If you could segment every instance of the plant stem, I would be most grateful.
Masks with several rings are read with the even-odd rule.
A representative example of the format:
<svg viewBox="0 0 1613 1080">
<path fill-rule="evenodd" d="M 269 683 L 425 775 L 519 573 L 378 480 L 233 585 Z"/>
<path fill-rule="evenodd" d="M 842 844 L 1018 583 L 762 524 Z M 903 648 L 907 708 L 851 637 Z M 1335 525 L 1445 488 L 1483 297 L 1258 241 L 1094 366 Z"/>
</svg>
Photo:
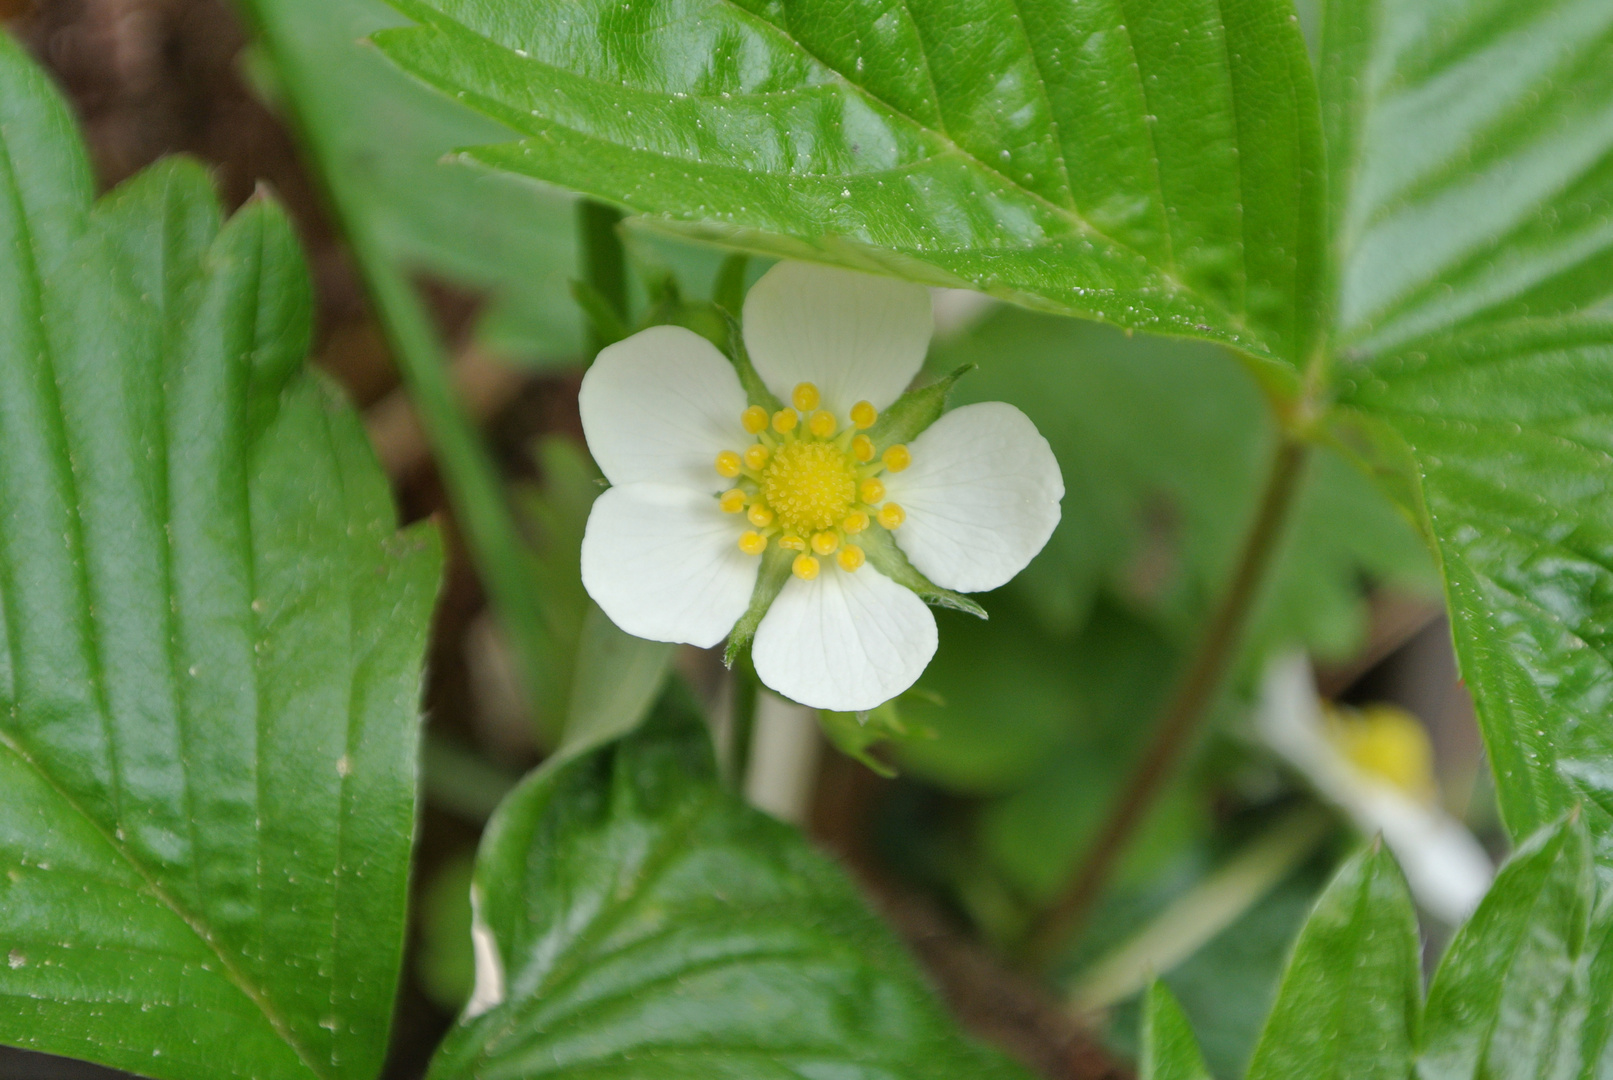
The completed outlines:
<svg viewBox="0 0 1613 1080">
<path fill-rule="evenodd" d="M 626 259 L 618 227 L 623 217 L 623 213 L 613 206 L 583 198 L 577 206 L 579 257 L 584 280 L 609 304 L 618 320 L 626 326 L 628 317 Z M 589 329 L 588 353 L 591 358 L 608 342 L 601 341 L 597 330 Z"/>
<path fill-rule="evenodd" d="M 731 717 L 728 734 L 725 774 L 731 789 L 743 795 L 751 757 L 760 684 L 747 656 L 734 664 L 732 676 L 733 682 Z"/>
<path fill-rule="evenodd" d="M 1043 966 L 1084 922 L 1133 835 L 1169 779 L 1217 697 L 1238 650 L 1251 611 L 1278 546 L 1306 459 L 1306 445 L 1280 435 L 1268 480 L 1228 589 L 1212 614 L 1197 649 L 1159 719 L 1151 742 L 1134 768 L 1090 846 L 1089 853 L 1053 906 L 1038 921 L 1026 943 L 1026 955 Z"/>
</svg>

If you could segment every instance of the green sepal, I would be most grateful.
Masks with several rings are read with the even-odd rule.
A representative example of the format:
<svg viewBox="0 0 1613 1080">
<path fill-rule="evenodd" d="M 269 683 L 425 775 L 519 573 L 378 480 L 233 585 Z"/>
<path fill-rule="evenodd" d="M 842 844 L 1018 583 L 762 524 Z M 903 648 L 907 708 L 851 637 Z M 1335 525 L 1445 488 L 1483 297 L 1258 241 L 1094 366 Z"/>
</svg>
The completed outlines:
<svg viewBox="0 0 1613 1080">
<path fill-rule="evenodd" d="M 854 713 L 820 710 L 818 716 L 824 734 L 838 750 L 861 763 L 881 777 L 892 778 L 898 774 L 896 768 L 869 753 L 870 748 L 881 742 L 910 742 L 916 739 L 936 737 L 931 729 L 909 725 L 901 719 L 899 703 L 902 699 L 911 696 L 928 697 L 922 693 L 911 690 L 897 698 L 886 702 L 873 709 Z"/>
<path fill-rule="evenodd" d="M 941 379 L 906 393 L 880 414 L 876 422 L 866 433 L 876 446 L 882 447 L 909 442 L 934 423 L 943 413 L 948 395 L 955 384 L 962 376 L 975 368 L 975 364 L 965 364 Z"/>
<path fill-rule="evenodd" d="M 601 347 L 616 343 L 631 335 L 631 331 L 610 302 L 599 290 L 589 283 L 578 279 L 571 279 L 570 292 L 598 339 Z"/>
<path fill-rule="evenodd" d="M 761 620 L 790 577 L 794 553 L 773 544 L 761 556 L 762 563 L 749 606 L 732 629 L 724 655 L 724 664 L 730 668 L 751 644 Z"/>
<path fill-rule="evenodd" d="M 970 614 L 986 620 L 989 616 L 985 609 L 975 601 L 963 595 L 936 585 L 913 567 L 887 530 L 876 526 L 852 538 L 864 551 L 870 564 L 884 576 L 916 593 L 929 604 Z"/>
<path fill-rule="evenodd" d="M 727 354 L 737 373 L 748 400 L 753 405 L 760 405 L 771 413 L 783 408 L 783 404 L 766 386 L 752 364 L 745 347 L 741 328 L 737 319 L 725 308 L 717 306 L 717 310 L 726 321 L 728 344 Z"/>
</svg>

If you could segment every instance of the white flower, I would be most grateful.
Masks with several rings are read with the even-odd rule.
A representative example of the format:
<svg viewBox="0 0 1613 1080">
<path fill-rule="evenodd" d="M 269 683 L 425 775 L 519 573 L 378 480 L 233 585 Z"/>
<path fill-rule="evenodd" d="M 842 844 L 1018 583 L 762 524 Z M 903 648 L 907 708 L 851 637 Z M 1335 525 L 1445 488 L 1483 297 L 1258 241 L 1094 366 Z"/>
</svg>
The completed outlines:
<svg viewBox="0 0 1613 1080">
<path fill-rule="evenodd" d="M 749 292 L 742 312 L 744 341 L 756 373 L 786 406 L 773 413 L 748 399 L 733 365 L 709 341 L 681 327 L 655 326 L 602 351 L 582 382 L 579 406 L 589 447 L 612 487 L 593 506 L 581 553 L 586 590 L 619 627 L 639 637 L 711 647 L 723 640 L 750 605 L 765 551 L 793 551 L 792 574 L 757 627 L 752 654 L 760 680 L 786 697 L 813 707 L 849 712 L 873 708 L 910 687 L 935 653 L 938 628 L 923 600 L 867 563 L 865 530 L 887 530 L 913 567 L 943 589 L 981 592 L 1007 583 L 1042 548 L 1059 520 L 1063 483 L 1050 447 L 1020 410 L 1001 403 L 972 404 L 946 414 L 906 445 L 876 445 L 866 433 L 906 388 L 923 363 L 932 328 L 929 290 L 913 284 L 810 264 L 784 263 L 773 267 Z"/>
<path fill-rule="evenodd" d="M 1278 656 L 1268 663 L 1254 722 L 1258 737 L 1284 758 L 1328 801 L 1342 809 L 1366 835 L 1380 834 L 1398 860 L 1414 896 L 1429 913 L 1454 927 L 1472 913 L 1487 890 L 1494 871 L 1486 853 L 1466 827 L 1434 804 L 1420 800 L 1376 773 L 1362 768 L 1327 733 L 1327 724 L 1310 665 L 1303 652 Z"/>
</svg>

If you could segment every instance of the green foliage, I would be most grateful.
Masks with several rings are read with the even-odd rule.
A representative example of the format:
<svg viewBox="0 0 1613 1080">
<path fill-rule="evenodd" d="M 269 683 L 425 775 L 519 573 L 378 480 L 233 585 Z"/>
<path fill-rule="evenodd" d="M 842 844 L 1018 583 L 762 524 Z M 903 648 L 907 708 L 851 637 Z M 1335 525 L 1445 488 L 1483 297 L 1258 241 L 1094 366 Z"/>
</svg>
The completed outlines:
<svg viewBox="0 0 1613 1080">
<path fill-rule="evenodd" d="M 502 354 L 526 360 L 553 362 L 573 358 L 582 346 L 578 313 L 567 292 L 577 264 L 574 199 L 514 179 L 442 167 L 441 157 L 461 145 L 500 138 L 502 127 L 405 77 L 362 40 L 399 19 L 381 0 L 239 0 L 268 50 L 254 54 L 253 70 L 272 104 L 286 110 L 308 135 L 316 130 L 328 167 L 363 189 L 362 211 L 370 217 L 388 259 L 490 293 L 491 304 L 479 319 L 479 337 Z"/>
<path fill-rule="evenodd" d="M 1408 1074 L 1421 1006 L 1420 946 L 1415 915 L 1403 877 L 1381 842 L 1346 863 L 1321 896 L 1299 936 L 1248 1072 L 1248 1080 L 1285 1080 L 1294 1076 L 1329 1080 L 1403 1080 Z"/>
<path fill-rule="evenodd" d="M 1176 1000 L 1162 983 L 1155 982 L 1146 993 L 1143 1021 L 1142 1046 L 1139 1073 L 1141 1080 L 1212 1080 L 1187 1020 Z"/>
<path fill-rule="evenodd" d="M 478 909 L 502 973 L 479 972 L 484 984 L 502 986 L 498 1003 L 455 1026 L 433 1066 L 431 1077 L 639 1077 L 652 1065 L 657 1078 L 749 1077 L 763 1070 L 854 1078 L 1022 1078 L 1024 1072 L 960 1037 L 899 945 L 864 905 L 851 883 L 793 830 L 746 806 L 718 784 L 703 724 L 674 694 L 649 726 L 623 742 L 534 775 L 505 803 L 484 840 L 477 871 Z"/>
<path fill-rule="evenodd" d="M 0 860 L 0 1041 L 97 1061 L 166 1080 L 374 1077 L 385 1049 L 402 943 L 415 799 L 418 672 L 440 559 L 429 527 L 398 534 L 388 489 L 355 416 L 325 382 L 302 367 L 310 326 L 310 285 L 288 222 L 271 201 L 256 199 L 225 224 L 203 170 L 182 160 L 155 167 L 92 206 L 89 170 L 66 108 L 14 42 L 0 35 L 0 328 Z"/>
<path fill-rule="evenodd" d="M 1613 748 L 1605 724 L 1613 661 L 1607 629 L 1613 605 L 1609 382 L 1613 325 L 1584 311 L 1613 294 L 1613 240 L 1605 226 L 1613 185 L 1613 12 L 1603 5 L 1557 0 L 1532 4 L 1455 3 L 1431 7 L 1416 0 L 1333 0 L 1324 33 L 1325 107 L 1333 155 L 1340 342 L 1364 363 L 1340 368 L 1343 401 L 1371 419 L 1346 418 L 1360 450 L 1438 542 L 1463 676 L 1476 695 L 1505 818 L 1514 837 L 1524 836 L 1582 802 L 1603 860 L 1613 831 Z"/>
<path fill-rule="evenodd" d="M 1483 1076 L 1500 1080 L 1591 1075 L 1600 1049 L 1582 1042 L 1587 1018 L 1588 977 L 1592 967 L 1588 929 L 1595 894 L 1586 835 L 1578 817 L 1536 835 L 1510 861 L 1473 917 L 1454 939 L 1430 986 L 1417 1073 L 1426 1080 L 1447 1080 Z M 1593 992 L 1605 1003 L 1613 988 L 1604 982 Z"/>
<path fill-rule="evenodd" d="M 892 9 L 880 2 L 771 4 L 523 0 L 509 4 L 396 2 L 420 27 L 377 34 L 375 41 L 405 69 L 510 127 L 520 141 L 467 149 L 469 159 L 613 201 L 671 228 L 768 253 L 882 267 L 937 284 L 967 284 L 1063 312 L 1232 343 L 1253 354 L 1295 360 L 1309 356 L 1316 329 L 1322 224 L 1320 128 L 1312 79 L 1292 12 L 1278 0 L 1240 0 L 1225 19 L 1215 0 L 1182 0 L 1128 22 L 1118 6 L 984 0 Z"/>
<path fill-rule="evenodd" d="M 1477 701 L 1494 765 L 1503 815 L 1514 835 L 1523 835 L 1582 802 L 1605 859 L 1613 826 L 1613 735 L 1606 728 L 1608 686 L 1613 685 L 1613 638 L 1608 635 L 1613 586 L 1613 371 L 1613 323 L 1584 319 L 1565 322 L 1533 321 L 1453 335 L 1411 353 L 1386 357 L 1361 372 L 1346 398 L 1406 439 L 1428 523 L 1438 540 L 1463 674 Z"/>
</svg>

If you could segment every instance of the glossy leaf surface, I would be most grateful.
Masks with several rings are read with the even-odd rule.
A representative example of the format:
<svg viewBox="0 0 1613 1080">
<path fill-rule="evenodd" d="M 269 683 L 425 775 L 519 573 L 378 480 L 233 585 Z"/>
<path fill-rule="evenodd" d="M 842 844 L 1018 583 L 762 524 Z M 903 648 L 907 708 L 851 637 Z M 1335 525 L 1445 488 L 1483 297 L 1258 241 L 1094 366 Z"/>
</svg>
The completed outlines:
<svg viewBox="0 0 1613 1080">
<path fill-rule="evenodd" d="M 1613 6 L 1595 0 L 1452 0 L 1328 0 L 1321 67 L 1339 284 L 1336 302 L 1339 338 L 1353 349 L 1375 352 L 1457 325 L 1568 313 L 1596 305 L 1613 295 L 1613 232 L 1608 213 L 1613 194 Z"/>
<path fill-rule="evenodd" d="M 848 880 L 790 828 L 746 806 L 718 785 L 702 723 L 674 700 L 651 725 L 620 743 L 534 774 L 507 800 L 484 840 L 477 873 L 479 921 L 490 937 L 471 1013 L 449 1035 L 431 1071 L 435 1080 L 655 1076 L 664 1080 L 817 1076 L 862 1080 L 1025 1080 L 1025 1072 L 961 1037 L 889 931 L 868 911 Z"/>
<path fill-rule="evenodd" d="M 1410 1071 L 1421 1006 L 1420 944 L 1415 915 L 1404 879 L 1387 850 L 1380 844 L 1348 861 L 1325 890 L 1300 933 L 1248 1073 L 1249 1080 L 1284 1080 L 1295 1076 L 1319 1080 L 1405 1080 Z"/>
<path fill-rule="evenodd" d="M 413 815 L 420 659 L 440 561 L 432 531 L 398 534 L 388 489 L 353 411 L 302 363 L 310 326 L 309 282 L 287 220 L 271 203 L 256 200 L 225 224 L 203 170 L 181 161 L 152 169 L 92 207 L 89 171 L 65 107 L 13 41 L 0 36 L 0 451 L 0 966 L 0 1040 L 171 1080 L 373 1078 L 385 1049 L 401 952 Z"/>
<path fill-rule="evenodd" d="M 1410 469 L 1441 554 L 1461 670 L 1475 698 L 1497 780 L 1503 815 L 1514 836 L 1524 836 L 1583 802 L 1601 859 L 1613 854 L 1613 733 L 1605 722 L 1613 703 L 1613 321 L 1586 319 L 1529 321 L 1452 337 L 1352 373 L 1345 399 L 1393 428 L 1410 448 Z"/>
<path fill-rule="evenodd" d="M 1430 986 L 1417 1076 L 1422 1080 L 1571 1078 L 1592 1075 L 1593 1060 L 1581 1060 L 1582 1052 L 1597 1049 L 1587 1037 L 1588 983 L 1592 965 L 1587 928 L 1595 895 L 1585 832 L 1577 820 L 1537 833 L 1502 870 L 1486 899 L 1452 942 Z M 1600 961 L 1598 997 L 1605 1006 L 1609 989 L 1605 960 Z"/>
<path fill-rule="evenodd" d="M 1232 343 L 1255 355 L 1306 356 L 1315 330 L 1322 224 L 1319 121 L 1310 71 L 1291 8 L 1277 0 L 1190 0 L 1168 5 L 981 0 L 893 5 L 881 0 L 641 0 L 395 1 L 420 27 L 375 38 L 404 69 L 511 127 L 520 140 L 466 150 L 475 161 L 614 201 L 674 228 L 771 254 L 825 259 L 945 284 L 965 284 L 1062 312 Z"/>
</svg>

